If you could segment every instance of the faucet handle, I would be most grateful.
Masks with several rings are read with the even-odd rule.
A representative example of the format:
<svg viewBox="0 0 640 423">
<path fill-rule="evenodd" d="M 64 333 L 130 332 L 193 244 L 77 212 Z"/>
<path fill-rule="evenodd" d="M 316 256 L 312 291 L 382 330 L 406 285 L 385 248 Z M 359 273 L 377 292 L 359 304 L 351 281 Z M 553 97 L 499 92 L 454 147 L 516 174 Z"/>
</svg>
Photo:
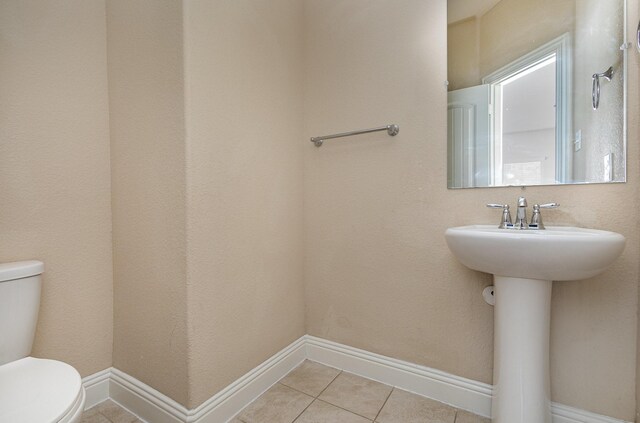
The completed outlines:
<svg viewBox="0 0 640 423">
<path fill-rule="evenodd" d="M 540 211 L 541 208 L 550 209 L 554 209 L 559 207 L 561 205 L 558 203 L 548 203 L 540 205 L 536 204 L 533 207 L 533 212 L 530 225 L 529 223 L 529 228 L 533 229 L 537 229 L 541 230 L 546 228 L 545 227 L 542 221 L 542 217 Z"/>
<path fill-rule="evenodd" d="M 561 204 L 553 202 L 555 203 L 549 203 L 538 205 L 534 205 L 534 207 L 537 206 L 540 208 L 545 208 L 552 209 L 560 207 L 560 205 Z"/>
<path fill-rule="evenodd" d="M 502 214 L 501 221 L 499 225 L 499 229 L 504 229 L 512 227 L 513 225 L 510 212 L 510 206 L 507 204 L 499 204 L 491 203 L 486 205 L 489 208 L 497 208 L 502 209 Z"/>
</svg>

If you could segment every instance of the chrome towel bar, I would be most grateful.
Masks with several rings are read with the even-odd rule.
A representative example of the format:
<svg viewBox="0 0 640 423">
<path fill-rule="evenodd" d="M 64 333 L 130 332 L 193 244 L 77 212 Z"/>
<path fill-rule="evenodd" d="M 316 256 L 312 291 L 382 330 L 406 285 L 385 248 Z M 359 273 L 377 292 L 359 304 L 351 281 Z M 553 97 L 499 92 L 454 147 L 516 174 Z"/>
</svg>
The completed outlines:
<svg viewBox="0 0 640 423">
<path fill-rule="evenodd" d="M 347 132 L 330 135 L 315 137 L 313 137 L 309 140 L 312 142 L 318 147 L 322 146 L 322 145 L 325 140 L 337 138 L 357 135 L 381 131 L 387 131 L 389 136 L 396 136 L 399 132 L 399 126 L 395 124 L 391 124 L 386 126 L 376 128 L 361 130 Z"/>
</svg>

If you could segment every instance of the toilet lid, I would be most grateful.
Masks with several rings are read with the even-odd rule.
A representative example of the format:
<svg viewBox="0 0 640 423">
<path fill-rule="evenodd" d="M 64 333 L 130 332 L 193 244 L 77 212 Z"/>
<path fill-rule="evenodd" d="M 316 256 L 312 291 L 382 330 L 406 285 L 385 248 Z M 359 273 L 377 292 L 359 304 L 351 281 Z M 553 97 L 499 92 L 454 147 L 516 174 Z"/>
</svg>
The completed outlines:
<svg viewBox="0 0 640 423">
<path fill-rule="evenodd" d="M 71 410 L 81 392 L 82 382 L 79 374 L 74 368 L 67 364 L 57 361 L 27 357 L 0 366 L 0 422 L 25 423 L 45 423 L 58 422 Z"/>
</svg>

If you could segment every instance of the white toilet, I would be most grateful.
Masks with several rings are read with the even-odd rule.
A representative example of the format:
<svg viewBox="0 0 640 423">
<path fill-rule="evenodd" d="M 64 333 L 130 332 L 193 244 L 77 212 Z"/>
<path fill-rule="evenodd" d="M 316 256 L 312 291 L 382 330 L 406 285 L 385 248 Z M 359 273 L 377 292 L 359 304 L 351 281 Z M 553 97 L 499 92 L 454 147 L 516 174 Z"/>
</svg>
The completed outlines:
<svg viewBox="0 0 640 423">
<path fill-rule="evenodd" d="M 0 264 L 0 422 L 15 423 L 76 423 L 80 421 L 85 401 L 85 393 L 79 373 L 69 365 L 58 361 L 29 357 L 34 339 L 40 300 L 41 276 L 44 269 L 43 263 L 38 261 L 25 261 L 12 263 Z"/>
</svg>

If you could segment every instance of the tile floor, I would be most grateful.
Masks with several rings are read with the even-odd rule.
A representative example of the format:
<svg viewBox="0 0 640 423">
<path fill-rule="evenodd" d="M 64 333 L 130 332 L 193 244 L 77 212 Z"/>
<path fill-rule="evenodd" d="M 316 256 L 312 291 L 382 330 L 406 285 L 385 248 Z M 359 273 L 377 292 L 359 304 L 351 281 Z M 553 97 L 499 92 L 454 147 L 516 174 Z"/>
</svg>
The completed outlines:
<svg viewBox="0 0 640 423">
<path fill-rule="evenodd" d="M 418 395 L 310 361 L 305 361 L 238 414 L 230 423 L 421 423 L 491 423 L 489 420 Z M 106 401 L 85 412 L 81 423 L 142 423 L 137 418 L 111 401 Z"/>
<path fill-rule="evenodd" d="M 231 423 L 369 423 L 491 423 L 489 420 L 421 396 L 310 361 L 305 361 L 242 411 Z"/>
<path fill-rule="evenodd" d="M 141 421 L 134 415 L 125 410 L 115 403 L 109 400 L 107 400 L 99 404 L 84 412 L 80 423 L 141 423 Z"/>
</svg>

